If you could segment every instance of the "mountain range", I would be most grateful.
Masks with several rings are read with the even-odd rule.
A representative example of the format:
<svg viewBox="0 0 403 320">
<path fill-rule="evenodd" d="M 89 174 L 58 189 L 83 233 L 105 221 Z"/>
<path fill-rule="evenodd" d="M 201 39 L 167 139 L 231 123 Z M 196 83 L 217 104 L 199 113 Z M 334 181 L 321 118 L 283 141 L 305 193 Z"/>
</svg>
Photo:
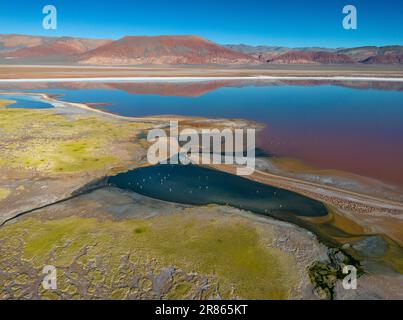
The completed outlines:
<svg viewBox="0 0 403 320">
<path fill-rule="evenodd" d="M 107 39 L 91 39 L 67 37 L 45 37 L 37 36 L 15 35 L 0 35 L 0 58 L 16 60 L 28 60 L 32 58 L 33 62 L 49 59 L 51 61 L 54 59 L 67 62 L 74 61 L 79 55 L 114 41 Z"/>
<path fill-rule="evenodd" d="M 351 48 L 326 48 L 316 47 L 294 48 L 271 46 L 249 46 L 241 44 L 242 45 L 225 45 L 229 49 L 251 55 L 263 62 L 269 63 L 288 64 L 347 64 L 351 63 L 372 64 L 402 64 L 403 54 L 403 46 L 398 45 L 377 47 L 378 46 L 367 46 Z"/>
<path fill-rule="evenodd" d="M 50 37 L 19 35 L 0 35 L 0 63 L 39 64 L 53 63 L 68 64 L 114 66 L 143 65 L 246 65 L 273 64 L 379 64 L 383 65 L 398 64 L 403 64 L 403 46 L 396 45 L 379 47 L 371 46 L 352 48 L 324 48 L 318 47 L 292 48 L 273 46 L 221 45 L 197 36 L 128 36 L 118 40 L 106 39 L 93 39 L 66 37 Z"/>
</svg>

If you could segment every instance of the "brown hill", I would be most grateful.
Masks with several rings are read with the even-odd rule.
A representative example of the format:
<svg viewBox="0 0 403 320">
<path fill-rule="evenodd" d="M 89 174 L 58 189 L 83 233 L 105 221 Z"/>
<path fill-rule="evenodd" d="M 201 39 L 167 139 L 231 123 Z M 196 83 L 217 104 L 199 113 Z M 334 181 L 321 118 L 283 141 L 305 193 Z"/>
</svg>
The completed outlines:
<svg viewBox="0 0 403 320">
<path fill-rule="evenodd" d="M 34 38 L 30 39 L 28 38 L 23 39 L 20 43 L 21 48 L 18 48 L 12 51 L 9 50 L 0 54 L 0 56 L 7 58 L 28 58 L 51 57 L 58 56 L 67 57 L 84 53 L 107 43 L 111 42 L 111 40 L 93 39 L 86 39 L 66 37 L 59 38 Z M 30 45 L 34 43 L 37 45 Z"/>
<path fill-rule="evenodd" d="M 319 51 L 321 52 L 301 51 L 290 51 L 272 58 L 268 60 L 269 63 L 282 64 L 351 64 L 356 62 L 345 55 L 336 53 Z"/>
<path fill-rule="evenodd" d="M 392 55 L 403 55 L 403 46 L 394 45 L 396 46 L 384 46 L 380 47 L 372 46 L 368 46 L 352 48 L 343 49 L 338 51 L 337 53 L 346 55 L 358 62 L 364 61 L 369 58 L 377 56 Z"/>
<path fill-rule="evenodd" d="M 224 46 L 234 51 L 235 51 L 250 55 L 264 62 L 269 61 L 278 56 L 286 53 L 295 51 L 302 52 L 335 52 L 339 49 L 332 49 L 320 47 L 309 47 L 293 48 L 274 46 L 252 46 L 241 44 L 236 45 L 226 45 Z"/>
<path fill-rule="evenodd" d="M 50 38 L 38 36 L 31 36 L 11 34 L 0 34 L 0 52 L 8 52 L 13 51 L 24 48 L 27 48 L 40 45 Z"/>
<path fill-rule="evenodd" d="M 403 64 L 403 55 L 388 54 L 386 55 L 376 56 L 370 57 L 362 61 L 361 62 L 365 64 Z"/>
<path fill-rule="evenodd" d="M 226 47 L 239 52 L 251 55 L 262 61 L 267 62 L 286 64 L 300 63 L 305 64 L 337 64 L 352 63 L 352 61 L 347 60 L 345 56 L 349 57 L 354 62 L 368 64 L 396 64 L 401 63 L 398 57 L 403 55 L 403 46 L 395 45 L 376 47 L 378 46 L 367 46 L 348 48 L 332 48 L 310 47 L 295 48 L 264 46 L 250 46 L 241 44 L 239 45 L 226 45 Z M 381 56 L 390 56 L 385 58 L 377 58 Z"/>
<path fill-rule="evenodd" d="M 214 43 L 197 36 L 159 36 L 155 37 L 137 36 L 126 37 L 100 47 L 84 54 L 79 58 L 79 63 L 83 64 L 102 65 L 206 65 L 210 64 L 223 65 L 260 64 L 258 60 L 248 55 L 230 50 Z"/>
</svg>

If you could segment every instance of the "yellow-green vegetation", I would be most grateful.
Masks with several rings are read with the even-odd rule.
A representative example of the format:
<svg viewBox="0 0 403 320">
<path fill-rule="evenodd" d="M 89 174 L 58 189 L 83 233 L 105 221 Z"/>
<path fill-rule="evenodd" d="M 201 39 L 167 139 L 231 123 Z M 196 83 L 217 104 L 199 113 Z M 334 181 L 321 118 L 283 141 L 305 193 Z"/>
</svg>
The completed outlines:
<svg viewBox="0 0 403 320">
<path fill-rule="evenodd" d="M 185 282 L 183 283 L 179 283 L 175 285 L 171 291 L 167 296 L 167 300 L 179 300 L 183 299 L 192 288 L 191 284 Z"/>
<path fill-rule="evenodd" d="M 4 188 L 0 188 L 0 201 L 5 199 L 6 198 L 7 198 L 10 193 L 10 190 Z"/>
<path fill-rule="evenodd" d="M 138 129 L 146 128 L 144 124 L 124 121 L 86 114 L 76 115 L 62 115 L 53 109 L 9 109 L 4 107 L 14 101 L 6 100 L 0 100 L 0 146 L 2 150 L 0 157 L 0 166 L 28 169 L 57 173 L 70 172 L 87 172 L 91 170 L 103 169 L 119 163 L 119 158 L 113 149 L 116 144 L 122 141 L 127 141 L 138 133 Z"/>
<path fill-rule="evenodd" d="M 256 225 L 252 225 L 244 218 L 228 217 L 216 215 L 207 217 L 182 213 L 174 215 L 157 217 L 146 220 L 101 221 L 94 218 L 86 218 L 72 217 L 55 220 L 26 219 L 0 229 L 0 240 L 3 244 L 3 250 L 15 250 L 16 243 L 23 243 L 21 259 L 39 270 L 42 266 L 50 264 L 63 270 L 77 264 L 88 270 L 87 276 L 94 288 L 101 283 L 110 286 L 117 281 L 121 284 L 112 292 L 107 292 L 109 298 L 124 299 L 130 290 L 123 285 L 129 271 L 137 275 L 149 273 L 147 263 L 152 264 L 154 268 L 175 267 L 190 273 L 204 275 L 218 282 L 220 294 L 223 298 L 278 299 L 288 299 L 296 283 L 295 261 L 293 257 L 277 249 L 264 245 L 266 235 Z M 168 299 L 180 299 L 187 298 L 194 287 L 187 279 L 174 283 L 164 297 Z M 120 265 L 126 256 L 131 263 L 136 263 L 135 270 L 127 270 Z M 62 274 L 62 285 L 74 293 L 74 288 L 64 280 Z M 142 286 L 151 287 L 148 277 L 141 281 Z M 214 293 L 207 292 L 205 297 L 212 298 Z M 0 260 L 0 267 L 5 263 Z M 98 268 L 93 267 L 96 262 Z"/>
<path fill-rule="evenodd" d="M 17 101 L 14 100 L 2 99 L 0 99 L 0 108 L 4 108 L 8 106 L 9 105 L 13 104 Z"/>
</svg>

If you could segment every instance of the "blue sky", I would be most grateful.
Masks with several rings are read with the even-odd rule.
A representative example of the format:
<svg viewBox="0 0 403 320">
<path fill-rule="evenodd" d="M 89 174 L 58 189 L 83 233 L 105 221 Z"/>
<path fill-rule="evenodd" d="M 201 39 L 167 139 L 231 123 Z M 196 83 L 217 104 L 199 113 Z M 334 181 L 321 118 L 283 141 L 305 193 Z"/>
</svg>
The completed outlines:
<svg viewBox="0 0 403 320">
<path fill-rule="evenodd" d="M 0 33 L 14 33 L 56 36 L 62 35 L 101 38 L 119 38 L 126 35 L 153 35 L 196 34 L 222 44 L 237 43 L 288 46 L 294 47 L 307 46 L 346 47 L 350 46 L 371 45 L 403 44 L 403 1 L 399 0 L 274 0 L 244 0 L 177 0 L 153 0 L 149 1 L 125 0 L 102 1 L 88 0 L 84 1 L 62 0 L 0 0 Z M 58 30 L 42 30 L 42 7 L 48 4 L 54 4 L 58 10 Z M 356 5 L 358 12 L 358 29 L 346 31 L 342 26 L 343 15 L 342 8 L 348 4 Z"/>
</svg>

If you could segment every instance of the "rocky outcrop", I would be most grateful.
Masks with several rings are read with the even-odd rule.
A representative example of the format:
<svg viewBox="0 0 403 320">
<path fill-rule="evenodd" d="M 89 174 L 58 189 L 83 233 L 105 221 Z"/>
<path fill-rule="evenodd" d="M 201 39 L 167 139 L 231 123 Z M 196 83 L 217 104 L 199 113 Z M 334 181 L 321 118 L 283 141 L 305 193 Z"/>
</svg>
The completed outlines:
<svg viewBox="0 0 403 320">
<path fill-rule="evenodd" d="M 394 46 L 384 46 L 380 47 L 372 46 L 367 46 L 354 48 L 350 48 L 339 50 L 338 53 L 346 55 L 353 59 L 353 60 L 358 62 L 362 62 L 372 57 L 386 56 L 389 55 L 393 56 L 398 55 L 403 55 L 403 46 L 396 45 Z"/>
<path fill-rule="evenodd" d="M 320 51 L 320 52 L 291 51 L 272 58 L 267 61 L 271 63 L 282 64 L 352 64 L 356 62 L 344 54 L 340 54 Z"/>
<path fill-rule="evenodd" d="M 373 56 L 366 59 L 362 61 L 361 62 L 365 64 L 386 64 L 390 65 L 399 64 L 403 64 L 403 54 L 401 55 L 397 55 L 387 54 L 389 55 L 377 56 Z"/>
</svg>

